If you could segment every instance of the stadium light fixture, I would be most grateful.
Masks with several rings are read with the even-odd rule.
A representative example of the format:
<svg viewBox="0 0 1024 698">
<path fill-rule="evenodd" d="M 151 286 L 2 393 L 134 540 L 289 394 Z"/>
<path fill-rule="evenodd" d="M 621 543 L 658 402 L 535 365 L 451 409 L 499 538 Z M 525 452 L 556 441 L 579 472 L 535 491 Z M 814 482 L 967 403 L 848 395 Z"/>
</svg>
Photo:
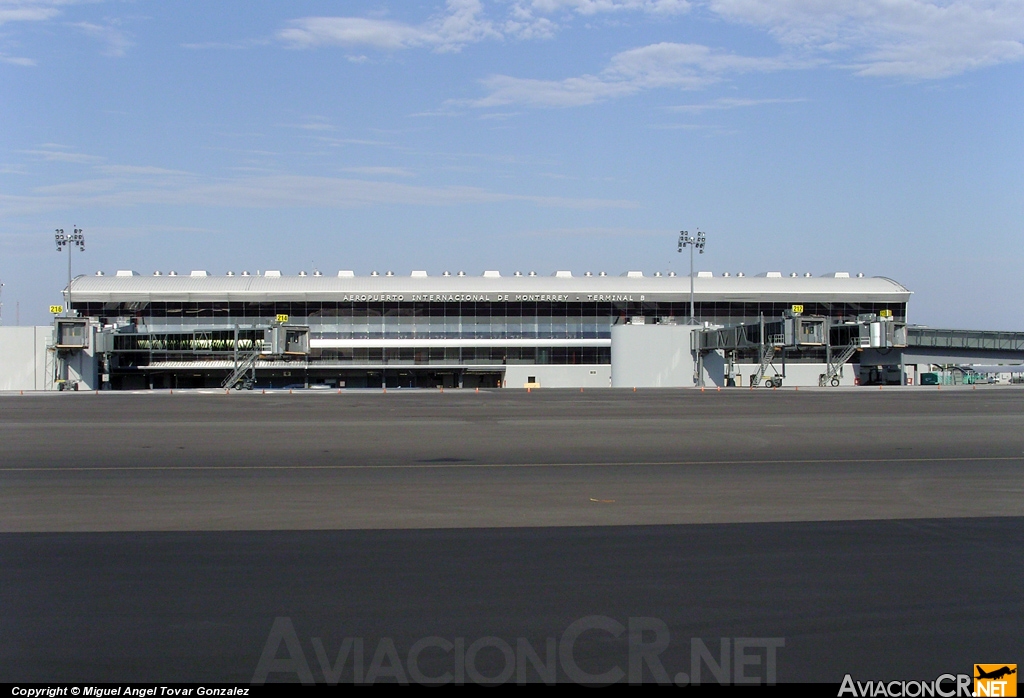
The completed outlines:
<svg viewBox="0 0 1024 698">
<path fill-rule="evenodd" d="M 692 236 L 685 230 L 680 232 L 677 251 L 682 254 L 684 247 L 689 247 L 690 251 L 690 316 L 687 324 L 696 325 L 697 321 L 695 315 L 694 290 L 694 268 L 693 264 L 694 260 L 693 253 L 695 248 L 701 254 L 703 254 L 706 241 L 705 233 L 698 230 L 696 236 Z"/>
<path fill-rule="evenodd" d="M 72 312 L 71 301 L 72 264 L 71 257 L 72 248 L 77 246 L 80 251 L 84 252 L 85 248 L 84 232 L 76 226 L 71 234 L 66 234 L 64 229 L 56 229 L 55 234 L 55 239 L 56 249 L 59 254 L 66 246 L 68 253 L 68 277 L 66 314 L 69 318 Z"/>
</svg>

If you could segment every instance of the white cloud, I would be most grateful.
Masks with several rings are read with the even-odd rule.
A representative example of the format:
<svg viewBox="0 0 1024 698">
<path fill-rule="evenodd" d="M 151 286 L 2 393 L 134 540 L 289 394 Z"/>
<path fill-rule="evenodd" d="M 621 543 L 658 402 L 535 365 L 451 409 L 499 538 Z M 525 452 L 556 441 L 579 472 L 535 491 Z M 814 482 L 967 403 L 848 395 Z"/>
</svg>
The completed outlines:
<svg viewBox="0 0 1024 698">
<path fill-rule="evenodd" d="M 36 66 L 36 61 L 32 59 L 24 57 L 7 56 L 7 55 L 0 53 L 0 62 L 29 67 Z"/>
<path fill-rule="evenodd" d="M 665 237 L 667 232 L 663 229 L 652 229 L 621 227 L 579 227 L 577 228 L 554 228 L 533 230 L 524 232 L 523 235 L 532 237 L 561 238 L 610 238 Z"/>
<path fill-rule="evenodd" d="M 665 42 L 629 50 L 615 55 L 600 75 L 587 75 L 559 80 L 526 79 L 501 75 L 491 76 L 481 81 L 491 94 L 469 103 L 474 107 L 489 107 L 512 104 L 545 107 L 574 107 L 630 95 L 643 90 L 659 88 L 698 89 L 719 81 L 727 74 L 750 72 L 763 72 L 802 67 L 807 63 L 773 57 L 766 58 L 741 56 L 700 45 Z"/>
<path fill-rule="evenodd" d="M 99 25 L 87 22 L 79 22 L 72 25 L 106 46 L 102 52 L 105 56 L 116 57 L 124 56 L 126 52 L 133 44 L 119 29 L 110 25 Z"/>
<path fill-rule="evenodd" d="M 364 166 L 360 167 L 352 167 L 344 168 L 344 171 L 356 174 L 370 175 L 391 176 L 411 177 L 415 176 L 414 172 L 406 168 L 382 166 Z"/>
<path fill-rule="evenodd" d="M 115 208 L 157 204 L 166 205 L 253 208 L 294 207 L 351 208 L 384 205 L 446 206 L 498 202 L 519 202 L 546 207 L 584 209 L 635 208 L 637 203 L 626 200 L 523 195 L 495 192 L 473 186 L 419 186 L 383 181 L 292 175 L 269 175 L 221 179 L 187 180 L 179 178 L 141 180 L 137 177 L 89 179 L 41 188 L 27 195 L 0 194 L 0 217 L 29 214 L 84 207 Z"/>
<path fill-rule="evenodd" d="M 828 0 L 708 0 L 708 8 L 726 19 L 764 28 L 783 45 L 829 57 L 836 64 L 849 68 L 862 75 L 906 77 L 924 79 L 943 78 L 986 66 L 1024 60 L 1024 4 L 1018 0 L 858 0 L 850 2 L 832 2 Z"/>
<path fill-rule="evenodd" d="M 419 28 L 394 22 L 381 20 L 349 17 L 309 17 L 290 21 L 290 27 L 279 32 L 279 37 L 296 48 L 310 48 L 326 45 L 354 46 L 365 45 L 383 49 L 404 49 L 423 45 L 428 42 L 426 33 Z"/>
<path fill-rule="evenodd" d="M 628 12 L 641 12 L 651 15 L 661 15 L 665 16 L 683 14 L 691 10 L 691 3 L 687 0 L 516 0 L 509 9 L 507 18 L 500 24 L 505 35 L 521 39 L 548 39 L 554 36 L 560 26 L 548 16 L 559 15 L 562 20 L 570 18 L 573 14 L 585 17 L 591 17 L 601 14 Z"/>
<path fill-rule="evenodd" d="M 22 0 L 0 0 L 0 25 L 10 22 L 23 21 L 42 21 L 53 18 L 59 14 L 59 10 L 51 6 L 62 3 L 50 2 L 34 2 Z"/>
<path fill-rule="evenodd" d="M 387 20 L 352 17 L 310 17 L 293 20 L 289 27 L 279 32 L 279 38 L 296 48 L 310 48 L 327 45 L 350 46 L 367 46 L 387 50 L 396 50 L 420 47 L 429 47 L 439 51 L 454 51 L 469 43 L 474 43 L 486 38 L 501 37 L 490 22 L 481 18 L 483 7 L 480 0 L 448 0 L 446 4 L 447 13 L 422 25 L 411 25 Z"/>
<path fill-rule="evenodd" d="M 689 11 L 691 7 L 689 0 L 528 0 L 515 3 L 520 12 L 540 12 L 549 14 L 561 11 L 572 11 L 582 15 L 595 15 L 601 13 L 624 11 L 640 11 L 655 14 L 681 14 Z"/>
<path fill-rule="evenodd" d="M 33 193 L 42 197 L 83 197 L 117 190 L 119 182 L 115 179 L 91 179 L 34 188 Z"/>
<path fill-rule="evenodd" d="M 264 45 L 271 43 L 266 39 L 254 39 L 256 38 L 234 41 L 216 41 L 184 43 L 180 47 L 190 50 L 241 50 Z"/>
<path fill-rule="evenodd" d="M 769 104 L 778 104 L 802 102 L 807 100 L 801 98 L 789 99 L 773 98 L 765 99 L 721 98 L 708 102 L 699 104 L 681 105 L 669 107 L 669 111 L 691 113 L 697 113 L 738 108 L 758 106 Z"/>
<path fill-rule="evenodd" d="M 546 39 L 554 36 L 560 25 L 547 15 L 590 16 L 605 13 L 632 11 L 656 15 L 674 15 L 688 12 L 691 6 L 689 0 L 518 0 L 506 6 L 505 16 L 496 20 L 486 19 L 482 0 L 447 0 L 444 12 L 422 24 L 417 25 L 375 18 L 323 16 L 295 19 L 278 34 L 279 39 L 295 48 L 310 48 L 333 45 L 346 47 L 367 46 L 384 50 L 396 50 L 427 47 L 439 51 L 456 51 L 466 45 L 489 39 L 512 37 L 523 39 Z"/>
<path fill-rule="evenodd" d="M 527 79 L 498 75 L 484 79 L 482 83 L 490 92 L 489 96 L 471 102 L 472 106 L 487 107 L 515 104 L 542 107 L 566 107 L 581 106 L 608 99 L 625 96 L 636 92 L 640 89 L 637 85 L 622 81 L 610 81 L 597 76 L 586 76 L 564 79 L 559 81 Z"/>
<path fill-rule="evenodd" d="M 95 156 L 74 152 L 70 149 L 64 146 L 57 144 L 42 144 L 41 149 L 33 150 L 22 150 L 21 153 L 33 156 L 38 159 L 49 162 L 60 162 L 78 164 L 95 164 L 103 161 L 102 157 Z"/>
<path fill-rule="evenodd" d="M 118 165 L 103 165 L 95 168 L 96 170 L 105 174 L 117 176 L 195 176 L 194 173 L 184 171 L 148 166 Z"/>
</svg>

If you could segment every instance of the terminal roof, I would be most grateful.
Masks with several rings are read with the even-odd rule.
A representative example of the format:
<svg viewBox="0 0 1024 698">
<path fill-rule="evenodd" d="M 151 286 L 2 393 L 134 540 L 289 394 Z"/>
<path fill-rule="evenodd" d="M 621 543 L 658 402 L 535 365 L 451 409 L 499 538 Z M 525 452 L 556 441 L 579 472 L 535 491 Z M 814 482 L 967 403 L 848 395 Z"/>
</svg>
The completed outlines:
<svg viewBox="0 0 1024 698">
<path fill-rule="evenodd" d="M 75 302 L 280 302 L 360 300 L 356 296 L 374 296 L 373 300 L 385 300 L 378 296 L 401 296 L 400 301 L 426 301 L 473 300 L 454 296 L 486 296 L 486 300 L 530 300 L 523 296 L 556 296 L 558 300 L 586 302 L 621 299 L 655 301 L 689 300 L 690 276 L 533 276 L 495 275 L 477 276 L 401 276 L 235 275 L 231 276 L 167 275 L 153 276 L 129 275 L 79 276 L 71 284 L 72 297 Z M 828 276 L 700 276 L 694 279 L 695 299 L 702 301 L 746 301 L 893 302 L 907 302 L 912 292 L 894 280 L 883 277 Z"/>
</svg>

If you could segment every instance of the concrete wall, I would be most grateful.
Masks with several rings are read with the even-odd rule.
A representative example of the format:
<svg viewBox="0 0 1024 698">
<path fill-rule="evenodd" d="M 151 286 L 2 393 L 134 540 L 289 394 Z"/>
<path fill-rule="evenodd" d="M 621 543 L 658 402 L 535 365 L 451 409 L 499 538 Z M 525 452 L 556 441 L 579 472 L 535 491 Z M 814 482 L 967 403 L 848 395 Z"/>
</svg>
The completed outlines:
<svg viewBox="0 0 1024 698">
<path fill-rule="evenodd" d="M 505 388 L 523 388 L 530 377 L 534 377 L 541 388 L 606 388 L 610 386 L 611 366 L 607 364 L 579 365 L 546 365 L 510 364 L 505 367 Z"/>
<path fill-rule="evenodd" d="M 0 390 L 57 390 L 54 380 L 56 354 L 47 348 L 53 344 L 53 325 L 28 327 L 0 327 Z M 92 349 L 95 345 L 95 326 L 91 326 L 89 349 L 61 356 L 69 356 L 68 379 L 82 390 L 98 389 L 97 362 Z"/>
<path fill-rule="evenodd" d="M 674 325 L 630 325 L 613 325 L 611 332 L 611 379 L 613 387 L 692 387 L 694 383 L 694 362 L 690 347 L 692 326 Z"/>
<path fill-rule="evenodd" d="M 90 390 L 99 389 L 99 378 L 97 374 L 97 361 L 93 351 L 95 339 L 95 328 L 90 328 L 91 336 L 89 349 L 82 351 L 76 351 L 66 356 L 68 361 L 68 380 L 73 384 L 77 383 L 79 388 L 83 390 Z"/>
<path fill-rule="evenodd" d="M 0 327 L 0 390 L 40 390 L 53 389 L 52 363 L 47 363 L 47 346 L 52 343 L 53 330 L 51 326 Z"/>
</svg>

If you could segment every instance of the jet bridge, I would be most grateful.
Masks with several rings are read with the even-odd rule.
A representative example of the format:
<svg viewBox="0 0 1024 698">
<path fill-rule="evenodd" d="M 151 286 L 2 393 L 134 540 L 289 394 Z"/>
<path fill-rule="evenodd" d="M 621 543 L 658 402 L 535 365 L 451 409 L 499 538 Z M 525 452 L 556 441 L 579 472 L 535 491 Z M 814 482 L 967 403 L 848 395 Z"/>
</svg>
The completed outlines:
<svg viewBox="0 0 1024 698">
<path fill-rule="evenodd" d="M 766 378 L 777 351 L 784 348 L 809 347 L 825 347 L 827 371 L 819 376 L 819 386 L 839 386 L 839 371 L 855 352 L 866 348 L 893 348 L 907 346 L 907 330 L 905 322 L 895 322 L 889 310 L 879 315 L 861 315 L 856 322 L 832 325 L 829 318 L 822 316 L 805 316 L 800 312 L 801 306 L 795 306 L 780 319 L 762 320 L 758 323 L 694 330 L 692 345 L 698 353 L 698 364 L 702 372 L 704 355 L 714 350 L 722 350 L 729 359 L 728 370 L 729 381 L 733 379 L 735 353 L 741 351 L 756 351 L 759 358 L 757 371 L 751 376 L 751 387 L 781 387 L 783 377 L 777 373 Z"/>
<path fill-rule="evenodd" d="M 310 340 L 310 330 L 308 326 L 281 324 L 275 324 L 264 330 L 264 341 L 262 347 L 251 351 L 242 356 L 236 356 L 234 369 L 224 378 L 222 388 L 252 389 L 256 381 L 256 363 L 262 358 L 273 358 L 291 356 L 305 357 L 309 354 Z"/>
<path fill-rule="evenodd" d="M 734 377 L 733 358 L 735 352 L 757 350 L 759 359 L 757 371 L 751 377 L 751 386 L 756 387 L 764 383 L 765 387 L 781 387 L 783 377 L 776 372 L 766 380 L 765 375 L 770 367 L 774 368 L 774 356 L 779 349 L 789 347 L 828 346 L 828 317 L 813 315 L 804 316 L 796 307 L 780 319 L 766 320 L 762 317 L 759 323 L 700 330 L 695 330 L 692 344 L 698 352 L 699 375 L 703 375 L 703 356 L 710 351 L 721 350 L 730 358 L 728 371 L 730 381 Z"/>
</svg>

